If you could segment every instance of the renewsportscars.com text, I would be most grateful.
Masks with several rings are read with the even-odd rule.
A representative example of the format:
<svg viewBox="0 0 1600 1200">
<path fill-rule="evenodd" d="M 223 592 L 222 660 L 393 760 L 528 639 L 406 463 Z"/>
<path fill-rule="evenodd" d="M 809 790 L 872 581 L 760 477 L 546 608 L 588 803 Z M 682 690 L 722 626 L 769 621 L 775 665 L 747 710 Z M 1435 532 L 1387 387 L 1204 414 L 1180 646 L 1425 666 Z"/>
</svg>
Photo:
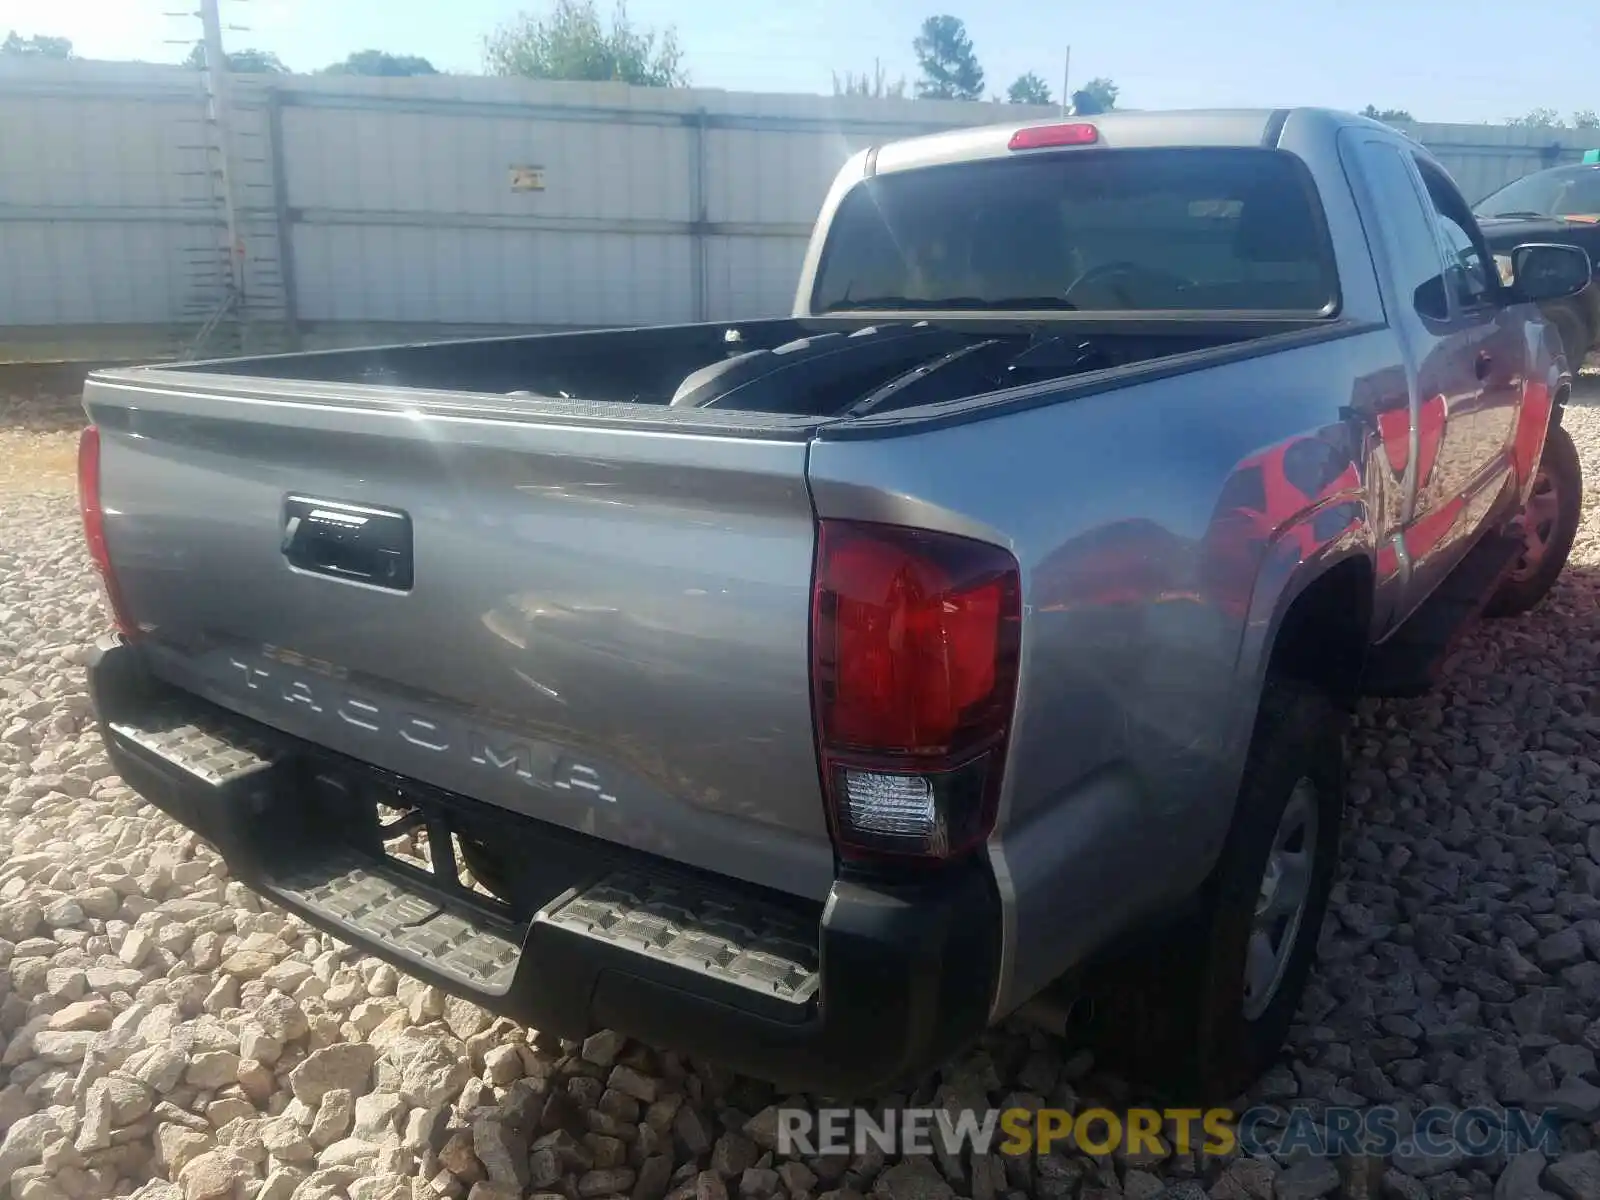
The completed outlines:
<svg viewBox="0 0 1600 1200">
<path fill-rule="evenodd" d="M 949 1112 L 945 1109 L 913 1108 L 878 1112 L 859 1109 L 779 1110 L 778 1152 L 785 1155 L 861 1154 L 873 1149 L 894 1154 L 962 1153 L 1020 1155 L 1072 1149 L 1095 1155 L 1121 1150 L 1130 1153 L 1197 1150 L 1210 1156 L 1303 1154 L 1317 1157 L 1463 1154 L 1469 1157 L 1519 1154 L 1530 1149 L 1560 1154 L 1559 1123 L 1554 1116 L 1521 1110 L 1428 1108 L 1413 1119 L 1397 1108 L 1261 1107 L 1238 1111 L 1227 1109 L 1088 1109 L 1077 1113 L 1053 1108 Z"/>
</svg>

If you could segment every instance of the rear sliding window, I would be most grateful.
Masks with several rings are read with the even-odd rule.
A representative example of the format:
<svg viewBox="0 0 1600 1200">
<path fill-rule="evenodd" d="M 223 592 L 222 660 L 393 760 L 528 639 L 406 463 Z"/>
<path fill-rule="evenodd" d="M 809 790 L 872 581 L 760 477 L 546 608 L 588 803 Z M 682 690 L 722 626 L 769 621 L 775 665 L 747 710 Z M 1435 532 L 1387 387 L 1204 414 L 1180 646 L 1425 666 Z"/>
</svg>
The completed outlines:
<svg viewBox="0 0 1600 1200">
<path fill-rule="evenodd" d="M 1314 184 L 1299 159 L 1280 151 L 1261 149 L 1090 150 L 926 168 L 864 180 L 845 197 L 833 219 L 813 292 L 813 311 L 904 309 L 1044 309 L 1118 312 L 1176 310 L 1324 315 L 1336 311 L 1338 298 L 1336 269 Z"/>
</svg>

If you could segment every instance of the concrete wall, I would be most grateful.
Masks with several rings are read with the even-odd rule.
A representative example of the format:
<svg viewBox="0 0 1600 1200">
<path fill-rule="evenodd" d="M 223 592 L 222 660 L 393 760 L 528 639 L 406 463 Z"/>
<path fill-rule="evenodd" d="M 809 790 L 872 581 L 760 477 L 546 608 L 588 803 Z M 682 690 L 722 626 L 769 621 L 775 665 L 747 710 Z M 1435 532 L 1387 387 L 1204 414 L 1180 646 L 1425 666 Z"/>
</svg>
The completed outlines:
<svg viewBox="0 0 1600 1200">
<path fill-rule="evenodd" d="M 851 152 L 870 143 L 956 126 L 1052 115 L 1053 111 L 975 104 L 750 94 L 480 78 L 235 77 L 232 170 L 246 304 L 220 318 L 205 350 L 252 348 L 539 328 L 706 320 L 787 312 L 810 223 L 833 174 Z M 0 62 L 0 359 L 182 353 L 231 292 L 219 171 L 223 157 L 199 72 L 135 64 Z M 1424 124 L 1410 131 L 1439 155 L 1474 199 L 1519 174 L 1579 155 L 1582 133 Z"/>
</svg>

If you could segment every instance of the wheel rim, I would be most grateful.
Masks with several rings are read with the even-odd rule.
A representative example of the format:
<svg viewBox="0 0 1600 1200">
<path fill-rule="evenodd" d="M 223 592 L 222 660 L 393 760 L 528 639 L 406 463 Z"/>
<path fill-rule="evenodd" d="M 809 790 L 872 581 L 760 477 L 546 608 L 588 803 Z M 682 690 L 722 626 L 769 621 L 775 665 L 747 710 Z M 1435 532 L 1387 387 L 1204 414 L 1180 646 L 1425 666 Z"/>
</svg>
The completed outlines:
<svg viewBox="0 0 1600 1200">
<path fill-rule="evenodd" d="M 1246 1020 L 1259 1019 L 1280 992 L 1310 899 L 1312 871 L 1316 852 L 1319 801 L 1316 787 L 1309 778 L 1302 778 L 1295 786 L 1279 822 L 1262 876 L 1246 952 L 1243 1007 Z"/>
<path fill-rule="evenodd" d="M 1510 573 L 1510 578 L 1519 582 L 1532 578 L 1540 569 L 1548 556 L 1559 520 L 1560 498 L 1555 474 L 1542 465 L 1535 478 L 1533 489 L 1519 519 L 1522 541 L 1518 557 Z"/>
</svg>

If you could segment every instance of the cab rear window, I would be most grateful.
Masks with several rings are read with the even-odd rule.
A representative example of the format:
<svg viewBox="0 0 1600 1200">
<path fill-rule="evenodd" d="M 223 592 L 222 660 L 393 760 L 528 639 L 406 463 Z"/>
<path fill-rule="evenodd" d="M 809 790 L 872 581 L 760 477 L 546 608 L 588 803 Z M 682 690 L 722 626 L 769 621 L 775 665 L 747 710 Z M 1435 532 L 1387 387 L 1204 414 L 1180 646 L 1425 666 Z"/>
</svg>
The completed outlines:
<svg viewBox="0 0 1600 1200">
<path fill-rule="evenodd" d="M 814 311 L 837 312 L 900 309 L 1027 309 L 1094 312 L 1182 310 L 1306 315 L 1331 313 L 1337 306 L 1337 275 L 1318 197 L 1302 162 L 1281 150 L 1211 149 L 1086 150 L 927 168 L 866 179 L 845 197 L 833 218 L 813 292 Z"/>
</svg>

